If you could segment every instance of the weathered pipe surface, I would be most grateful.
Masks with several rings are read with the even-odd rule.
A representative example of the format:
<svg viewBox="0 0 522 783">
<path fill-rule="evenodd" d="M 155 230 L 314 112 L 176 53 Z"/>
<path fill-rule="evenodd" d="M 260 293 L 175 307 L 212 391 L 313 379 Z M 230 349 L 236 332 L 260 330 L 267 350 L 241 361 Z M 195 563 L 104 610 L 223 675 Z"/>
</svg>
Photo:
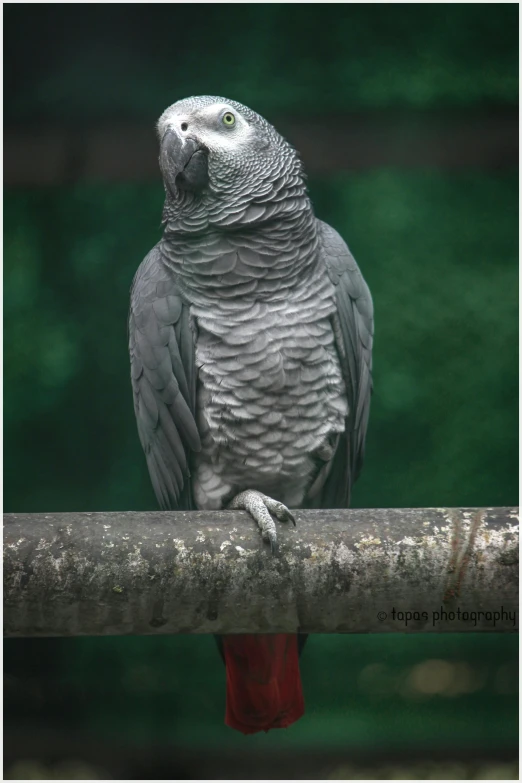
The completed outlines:
<svg viewBox="0 0 522 783">
<path fill-rule="evenodd" d="M 6 636 L 67 636 L 112 634 L 282 632 L 300 631 L 314 633 L 513 631 L 518 630 L 518 508 L 485 509 L 405 509 L 297 511 L 297 528 L 278 523 L 280 552 L 273 556 L 247 513 L 236 511 L 212 512 L 83 513 L 4 515 L 4 620 Z"/>
</svg>

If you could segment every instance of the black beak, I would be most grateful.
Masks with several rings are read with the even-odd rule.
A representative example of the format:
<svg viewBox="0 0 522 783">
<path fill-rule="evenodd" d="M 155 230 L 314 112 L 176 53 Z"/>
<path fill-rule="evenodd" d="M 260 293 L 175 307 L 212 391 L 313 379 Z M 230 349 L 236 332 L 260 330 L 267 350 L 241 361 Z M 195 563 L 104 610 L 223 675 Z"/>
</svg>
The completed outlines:
<svg viewBox="0 0 522 783">
<path fill-rule="evenodd" d="M 167 129 L 161 141 L 159 162 L 164 181 L 171 195 L 175 197 L 181 189 L 196 192 L 203 190 L 208 183 L 208 162 L 206 150 L 193 139 L 189 137 L 182 138 L 173 129 Z"/>
</svg>

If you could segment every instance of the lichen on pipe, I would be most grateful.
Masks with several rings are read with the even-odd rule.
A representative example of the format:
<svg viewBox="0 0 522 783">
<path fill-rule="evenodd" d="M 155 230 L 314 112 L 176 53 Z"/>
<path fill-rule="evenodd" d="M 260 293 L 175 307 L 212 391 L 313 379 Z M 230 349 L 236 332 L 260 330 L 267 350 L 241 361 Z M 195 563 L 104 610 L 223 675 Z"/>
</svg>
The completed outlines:
<svg viewBox="0 0 522 783">
<path fill-rule="evenodd" d="M 4 515 L 4 635 L 16 637 L 173 633 L 309 632 L 314 633 L 514 631 L 518 629 L 518 508 L 489 508 L 485 509 L 388 509 L 296 511 L 297 527 L 279 525 L 280 552 L 273 556 L 246 512 L 234 511 L 11 514 Z"/>
</svg>

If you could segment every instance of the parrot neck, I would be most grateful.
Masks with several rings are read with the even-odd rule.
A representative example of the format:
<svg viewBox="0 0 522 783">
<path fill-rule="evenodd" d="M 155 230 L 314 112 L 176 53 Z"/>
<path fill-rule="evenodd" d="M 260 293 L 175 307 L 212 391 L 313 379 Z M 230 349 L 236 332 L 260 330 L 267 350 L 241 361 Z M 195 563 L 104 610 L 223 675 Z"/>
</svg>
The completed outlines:
<svg viewBox="0 0 522 783">
<path fill-rule="evenodd" d="M 189 298 L 215 297 L 265 299 L 283 298 L 288 290 L 311 275 L 317 263 L 318 255 L 317 251 L 318 241 L 316 221 L 307 198 L 301 209 L 294 207 L 293 212 L 282 210 L 277 215 L 250 225 L 239 224 L 232 227 L 209 227 L 199 232 L 174 231 L 166 229 L 161 246 L 164 263 L 178 275 L 179 281 Z"/>
</svg>

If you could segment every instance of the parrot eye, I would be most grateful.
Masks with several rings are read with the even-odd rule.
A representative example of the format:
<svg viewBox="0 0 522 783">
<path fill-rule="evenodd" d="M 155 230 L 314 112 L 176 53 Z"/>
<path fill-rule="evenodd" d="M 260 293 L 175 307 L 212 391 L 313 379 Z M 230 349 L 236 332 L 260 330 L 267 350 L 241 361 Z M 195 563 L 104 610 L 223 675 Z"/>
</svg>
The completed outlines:
<svg viewBox="0 0 522 783">
<path fill-rule="evenodd" d="M 230 112 L 226 112 L 223 116 L 222 121 L 225 126 L 230 127 L 234 125 L 236 120 L 234 114 Z"/>
</svg>

